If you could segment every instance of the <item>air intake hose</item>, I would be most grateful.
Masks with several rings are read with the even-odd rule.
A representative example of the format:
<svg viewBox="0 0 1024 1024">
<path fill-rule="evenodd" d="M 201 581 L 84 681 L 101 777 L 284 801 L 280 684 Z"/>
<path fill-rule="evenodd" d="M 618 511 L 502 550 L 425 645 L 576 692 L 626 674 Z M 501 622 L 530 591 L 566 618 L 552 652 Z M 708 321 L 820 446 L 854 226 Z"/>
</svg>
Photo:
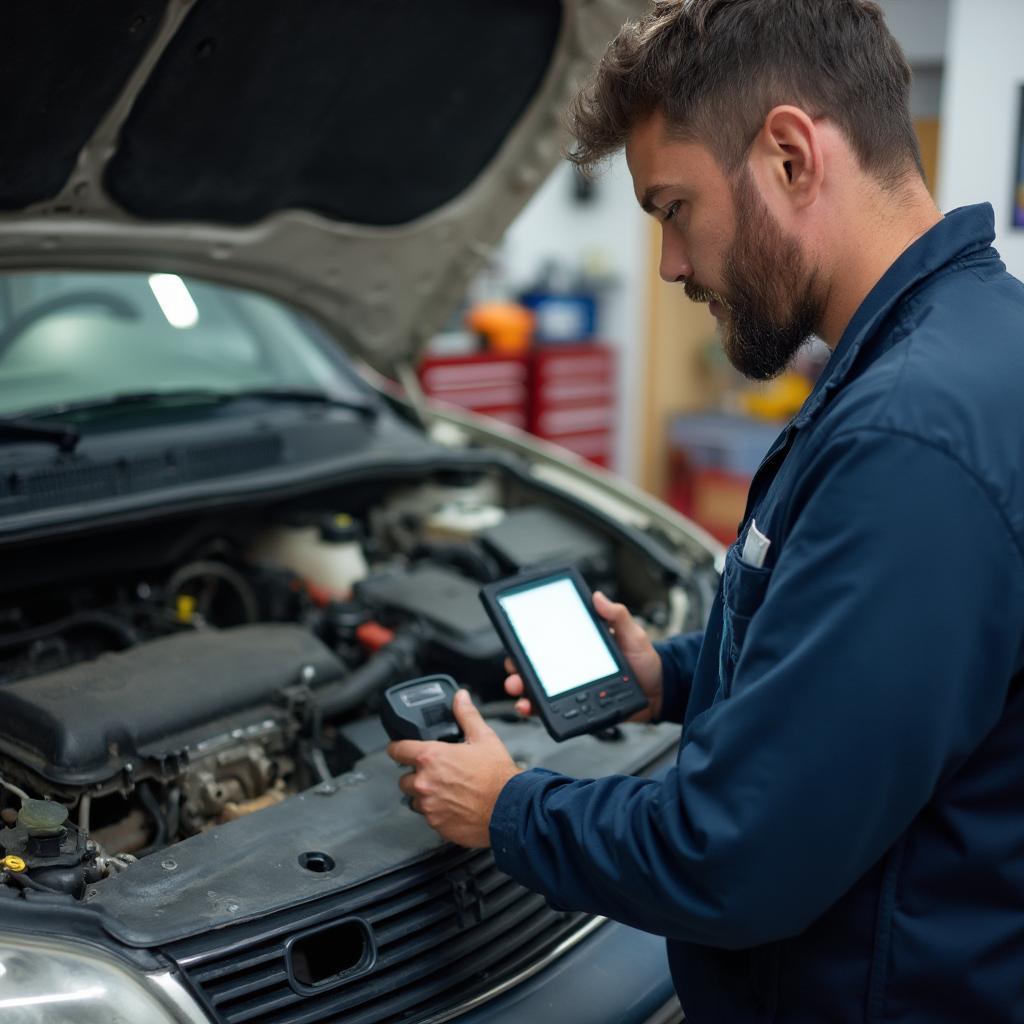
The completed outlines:
<svg viewBox="0 0 1024 1024">
<path fill-rule="evenodd" d="M 369 698 L 396 683 L 414 677 L 418 671 L 419 658 L 427 638 L 422 626 L 410 626 L 398 631 L 392 641 L 378 651 L 361 666 L 349 673 L 344 678 L 312 691 L 311 701 L 313 713 L 322 719 L 341 715 L 363 706 Z"/>
</svg>

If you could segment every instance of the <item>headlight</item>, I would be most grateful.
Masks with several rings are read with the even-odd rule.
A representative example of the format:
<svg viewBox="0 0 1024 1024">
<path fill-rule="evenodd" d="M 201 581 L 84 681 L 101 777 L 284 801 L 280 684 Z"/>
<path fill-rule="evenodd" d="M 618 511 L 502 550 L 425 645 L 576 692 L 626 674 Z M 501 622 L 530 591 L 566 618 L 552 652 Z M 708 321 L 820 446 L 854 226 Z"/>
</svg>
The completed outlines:
<svg viewBox="0 0 1024 1024">
<path fill-rule="evenodd" d="M 0 940 L 0 1019 L 6 1024 L 168 1024 L 192 1024 L 209 1021 L 180 986 L 166 974 L 154 977 L 141 975 L 112 959 L 59 944 L 30 939 L 16 941 L 9 935 Z"/>
</svg>

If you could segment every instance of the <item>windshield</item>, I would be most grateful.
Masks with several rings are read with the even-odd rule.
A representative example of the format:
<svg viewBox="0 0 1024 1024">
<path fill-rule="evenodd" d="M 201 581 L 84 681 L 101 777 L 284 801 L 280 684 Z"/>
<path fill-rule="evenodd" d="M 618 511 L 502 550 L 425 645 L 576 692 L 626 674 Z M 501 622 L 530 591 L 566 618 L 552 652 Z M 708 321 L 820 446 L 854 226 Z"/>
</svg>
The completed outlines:
<svg viewBox="0 0 1024 1024">
<path fill-rule="evenodd" d="M 254 292 L 175 275 L 117 272 L 49 272 L 0 275 L 0 416 L 101 399 L 124 393 L 199 390 L 238 392 L 263 389 L 305 389 L 343 396 L 360 393 L 321 346 L 319 329 L 283 303 Z"/>
</svg>

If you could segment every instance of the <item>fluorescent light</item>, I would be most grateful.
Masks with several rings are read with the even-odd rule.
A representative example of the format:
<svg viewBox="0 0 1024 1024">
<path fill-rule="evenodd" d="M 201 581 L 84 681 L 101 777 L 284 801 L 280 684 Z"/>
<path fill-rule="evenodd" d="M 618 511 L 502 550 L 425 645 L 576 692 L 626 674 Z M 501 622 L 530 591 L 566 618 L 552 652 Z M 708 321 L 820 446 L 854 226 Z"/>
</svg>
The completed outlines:
<svg viewBox="0 0 1024 1024">
<path fill-rule="evenodd" d="M 199 312 L 183 280 L 178 275 L 166 274 L 154 274 L 149 277 L 149 285 L 167 321 L 174 327 L 183 329 L 193 327 L 199 319 Z"/>
</svg>

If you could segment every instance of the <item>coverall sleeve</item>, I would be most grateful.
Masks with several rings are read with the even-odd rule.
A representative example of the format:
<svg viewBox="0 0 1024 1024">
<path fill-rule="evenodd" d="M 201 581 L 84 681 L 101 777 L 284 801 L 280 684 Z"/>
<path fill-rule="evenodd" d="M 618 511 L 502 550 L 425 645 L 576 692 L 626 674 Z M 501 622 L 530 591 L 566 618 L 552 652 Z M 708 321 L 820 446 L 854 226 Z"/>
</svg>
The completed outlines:
<svg viewBox="0 0 1024 1024">
<path fill-rule="evenodd" d="M 1024 595 L 1022 552 L 1005 516 L 982 481 L 938 447 L 912 437 L 870 429 L 835 436 L 806 471 L 794 495 L 799 511 L 747 633 L 728 695 L 689 722 L 676 767 L 658 781 L 622 776 L 580 781 L 536 769 L 512 778 L 498 798 L 490 828 L 497 865 L 561 907 L 590 911 L 670 938 L 725 948 L 744 948 L 801 933 L 851 886 L 901 836 L 941 783 L 969 757 L 996 723 L 1021 660 Z"/>
<path fill-rule="evenodd" d="M 662 663 L 662 703 L 659 721 L 682 723 L 685 713 L 694 671 L 703 641 L 704 633 L 700 631 L 675 636 L 654 645 Z"/>
</svg>

